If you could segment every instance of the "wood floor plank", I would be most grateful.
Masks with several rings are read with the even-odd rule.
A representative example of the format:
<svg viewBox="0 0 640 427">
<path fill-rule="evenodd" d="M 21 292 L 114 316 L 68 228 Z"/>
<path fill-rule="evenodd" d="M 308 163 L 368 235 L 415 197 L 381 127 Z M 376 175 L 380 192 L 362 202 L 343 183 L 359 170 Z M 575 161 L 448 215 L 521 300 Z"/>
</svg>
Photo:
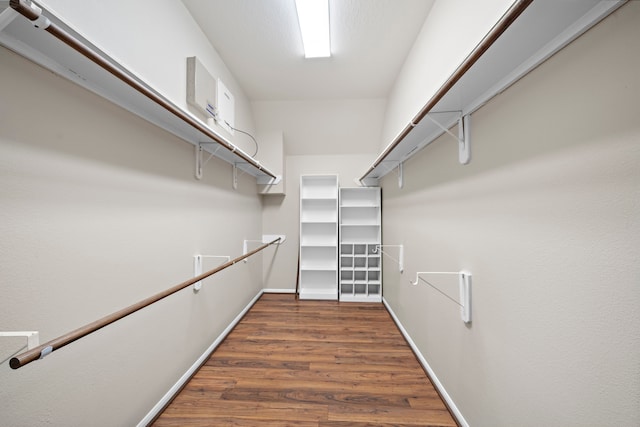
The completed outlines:
<svg viewBox="0 0 640 427">
<path fill-rule="evenodd" d="M 292 295 L 264 294 L 155 422 L 153 426 L 294 426 L 303 427 L 380 426 L 431 426 L 435 427 L 456 426 L 455 422 L 382 304 L 321 301 L 299 301 Z"/>
</svg>

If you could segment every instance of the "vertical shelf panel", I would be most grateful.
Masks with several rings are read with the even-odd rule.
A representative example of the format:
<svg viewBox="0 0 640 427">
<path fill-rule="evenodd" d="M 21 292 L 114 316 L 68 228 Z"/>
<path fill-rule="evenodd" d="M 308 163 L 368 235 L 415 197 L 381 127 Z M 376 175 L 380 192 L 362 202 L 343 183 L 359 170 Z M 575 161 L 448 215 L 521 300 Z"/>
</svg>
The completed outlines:
<svg viewBox="0 0 640 427">
<path fill-rule="evenodd" d="M 338 248 L 338 175 L 302 175 L 300 181 L 300 245 L 299 298 L 304 299 L 321 299 L 336 300 L 338 296 L 339 267 Z M 342 247 L 340 250 L 349 250 Z"/>
<path fill-rule="evenodd" d="M 382 301 L 381 263 L 379 251 L 375 248 L 381 244 L 380 197 L 380 189 L 376 187 L 340 188 L 340 289 L 339 296 L 341 301 L 378 302 Z"/>
</svg>

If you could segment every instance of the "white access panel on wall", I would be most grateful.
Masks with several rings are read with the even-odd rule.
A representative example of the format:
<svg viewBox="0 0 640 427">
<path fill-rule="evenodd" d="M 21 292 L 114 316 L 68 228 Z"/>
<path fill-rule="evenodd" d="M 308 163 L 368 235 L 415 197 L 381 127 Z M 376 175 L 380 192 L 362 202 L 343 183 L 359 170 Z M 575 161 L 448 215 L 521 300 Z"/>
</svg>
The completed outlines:
<svg viewBox="0 0 640 427">
<path fill-rule="evenodd" d="M 313 299 L 334 300 L 338 299 L 338 175 L 302 175 L 300 183 L 300 244 L 299 293 L 300 299 Z"/>
<path fill-rule="evenodd" d="M 235 118 L 235 98 L 231 92 L 222 81 L 218 77 L 217 81 L 216 102 L 217 111 L 216 120 L 219 125 L 232 135 L 234 134 Z"/>
<path fill-rule="evenodd" d="M 340 276 L 339 297 L 341 301 L 382 302 L 382 268 L 380 247 L 381 243 L 381 193 L 379 187 L 340 188 Z"/>
</svg>

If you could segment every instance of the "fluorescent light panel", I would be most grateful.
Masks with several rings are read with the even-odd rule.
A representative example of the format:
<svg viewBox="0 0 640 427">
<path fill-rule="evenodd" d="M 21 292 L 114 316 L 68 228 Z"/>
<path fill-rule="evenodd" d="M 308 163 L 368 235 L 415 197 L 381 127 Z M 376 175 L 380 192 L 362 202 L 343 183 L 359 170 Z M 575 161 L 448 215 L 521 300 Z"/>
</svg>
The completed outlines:
<svg viewBox="0 0 640 427">
<path fill-rule="evenodd" d="M 329 0 L 296 0 L 296 7 L 305 53 L 305 58 L 331 57 L 330 44 L 329 21 Z"/>
</svg>

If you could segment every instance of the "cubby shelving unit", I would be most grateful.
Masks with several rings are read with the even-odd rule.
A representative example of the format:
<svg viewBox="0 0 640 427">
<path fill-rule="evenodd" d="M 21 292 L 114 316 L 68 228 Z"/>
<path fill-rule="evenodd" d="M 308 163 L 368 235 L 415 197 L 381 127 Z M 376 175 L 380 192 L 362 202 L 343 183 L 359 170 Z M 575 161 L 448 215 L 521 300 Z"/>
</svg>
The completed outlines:
<svg viewBox="0 0 640 427">
<path fill-rule="evenodd" d="M 337 300 L 338 294 L 338 175 L 302 175 L 300 183 L 300 258 L 299 281 L 299 299 L 312 299 Z"/>
<path fill-rule="evenodd" d="M 339 297 L 341 301 L 378 302 L 382 301 L 382 272 L 381 253 L 379 249 L 381 242 L 381 207 L 380 188 L 375 187 L 340 188 L 340 278 Z"/>
</svg>

